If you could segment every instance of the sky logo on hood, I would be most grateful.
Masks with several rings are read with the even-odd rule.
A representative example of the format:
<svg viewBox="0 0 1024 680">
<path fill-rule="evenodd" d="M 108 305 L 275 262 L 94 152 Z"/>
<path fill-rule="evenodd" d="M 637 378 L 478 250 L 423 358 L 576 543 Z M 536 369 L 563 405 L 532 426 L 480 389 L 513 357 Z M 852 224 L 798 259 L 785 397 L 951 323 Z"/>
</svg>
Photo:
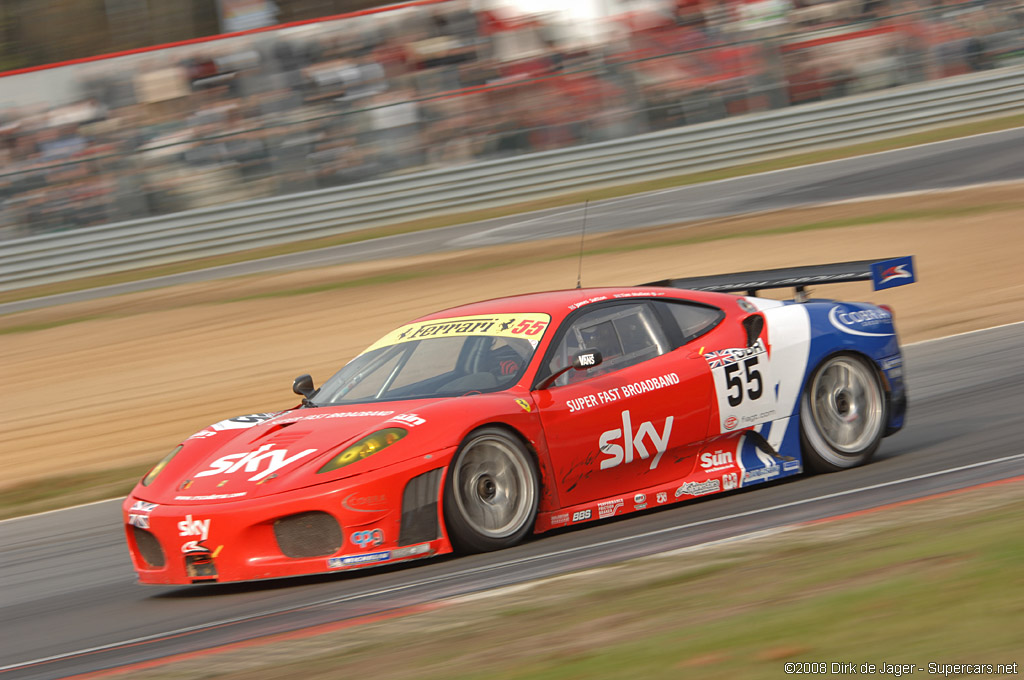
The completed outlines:
<svg viewBox="0 0 1024 680">
<path fill-rule="evenodd" d="M 241 471 L 249 473 L 257 473 L 247 480 L 251 482 L 257 482 L 267 477 L 290 463 L 301 459 L 317 451 L 314 447 L 289 455 L 287 449 L 273 449 L 274 444 L 264 444 L 254 451 L 230 454 L 221 457 L 212 462 L 209 469 L 199 472 L 194 476 L 199 477 L 218 475 L 229 475 Z"/>
</svg>

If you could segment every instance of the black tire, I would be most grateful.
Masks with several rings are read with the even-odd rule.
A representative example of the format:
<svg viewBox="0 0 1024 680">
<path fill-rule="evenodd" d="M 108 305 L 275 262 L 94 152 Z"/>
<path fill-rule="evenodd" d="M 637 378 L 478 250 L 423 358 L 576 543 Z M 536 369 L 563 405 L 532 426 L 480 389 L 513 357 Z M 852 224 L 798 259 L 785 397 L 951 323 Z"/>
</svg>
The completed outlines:
<svg viewBox="0 0 1024 680">
<path fill-rule="evenodd" d="M 539 502 L 539 478 L 533 457 L 519 439 L 501 428 L 485 427 L 471 433 L 457 451 L 449 467 L 445 484 L 443 513 L 449 538 L 457 552 L 486 552 L 515 545 L 532 530 Z"/>
<path fill-rule="evenodd" d="M 825 359 L 815 370 L 808 382 L 801 399 L 800 422 L 802 448 L 806 468 L 816 472 L 830 472 L 855 467 L 868 462 L 877 449 L 884 434 L 887 420 L 887 400 L 881 381 L 875 368 L 860 356 L 849 354 L 837 354 Z"/>
</svg>

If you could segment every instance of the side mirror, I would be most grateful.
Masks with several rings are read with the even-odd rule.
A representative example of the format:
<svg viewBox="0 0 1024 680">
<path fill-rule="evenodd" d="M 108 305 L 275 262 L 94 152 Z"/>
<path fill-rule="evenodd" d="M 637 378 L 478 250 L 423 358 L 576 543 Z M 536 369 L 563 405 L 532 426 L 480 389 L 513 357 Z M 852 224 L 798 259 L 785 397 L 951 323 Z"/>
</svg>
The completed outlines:
<svg viewBox="0 0 1024 680">
<path fill-rule="evenodd" d="M 572 368 L 576 370 L 583 370 L 591 368 L 602 363 L 603 357 L 600 351 L 594 350 L 582 350 L 573 356 Z"/>
<path fill-rule="evenodd" d="M 755 314 L 743 318 L 742 324 L 746 331 L 746 341 L 747 347 L 752 347 L 757 341 L 764 327 L 764 320 L 762 316 Z"/>
<path fill-rule="evenodd" d="M 569 370 L 586 370 L 602 363 L 603 357 L 600 351 L 591 349 L 585 349 L 579 351 L 573 356 L 571 364 L 553 373 L 537 385 L 536 389 L 539 390 L 547 389 L 552 383 Z"/>
<path fill-rule="evenodd" d="M 292 388 L 294 393 L 308 399 L 315 391 L 314 383 L 310 374 L 303 374 L 294 379 Z"/>
</svg>

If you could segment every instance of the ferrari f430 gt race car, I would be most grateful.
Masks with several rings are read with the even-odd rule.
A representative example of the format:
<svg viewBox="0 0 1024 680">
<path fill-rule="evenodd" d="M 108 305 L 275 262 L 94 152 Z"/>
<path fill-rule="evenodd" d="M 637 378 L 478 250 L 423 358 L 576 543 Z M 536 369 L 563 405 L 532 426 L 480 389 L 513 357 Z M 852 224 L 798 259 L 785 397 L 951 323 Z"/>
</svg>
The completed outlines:
<svg viewBox="0 0 1024 680">
<path fill-rule="evenodd" d="M 911 257 L 657 282 L 633 287 L 570 290 L 517 296 L 470 304 L 422 317 L 381 337 L 316 390 L 308 374 L 294 381 L 303 403 L 282 412 L 252 414 L 220 421 L 188 437 L 141 480 L 122 506 L 127 540 L 140 582 L 154 584 L 241 581 L 353 569 L 447 553 L 494 550 L 515 544 L 529 535 L 789 477 L 805 470 L 834 471 L 866 463 L 885 436 L 902 428 L 906 404 L 901 354 L 890 309 L 869 304 L 805 298 L 804 285 L 873 279 L 877 289 L 914 281 Z M 796 299 L 782 302 L 755 296 L 760 288 L 795 287 Z"/>
</svg>

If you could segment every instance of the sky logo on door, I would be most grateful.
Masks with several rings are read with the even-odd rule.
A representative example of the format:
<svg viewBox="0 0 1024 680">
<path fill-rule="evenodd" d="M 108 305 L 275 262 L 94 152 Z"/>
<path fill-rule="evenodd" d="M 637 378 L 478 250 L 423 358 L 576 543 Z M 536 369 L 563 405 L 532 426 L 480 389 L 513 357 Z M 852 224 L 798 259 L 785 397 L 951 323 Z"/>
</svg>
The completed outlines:
<svg viewBox="0 0 1024 680">
<path fill-rule="evenodd" d="M 881 290 L 915 282 L 916 279 L 912 256 L 907 256 L 872 263 L 871 267 L 874 290 Z"/>
</svg>

